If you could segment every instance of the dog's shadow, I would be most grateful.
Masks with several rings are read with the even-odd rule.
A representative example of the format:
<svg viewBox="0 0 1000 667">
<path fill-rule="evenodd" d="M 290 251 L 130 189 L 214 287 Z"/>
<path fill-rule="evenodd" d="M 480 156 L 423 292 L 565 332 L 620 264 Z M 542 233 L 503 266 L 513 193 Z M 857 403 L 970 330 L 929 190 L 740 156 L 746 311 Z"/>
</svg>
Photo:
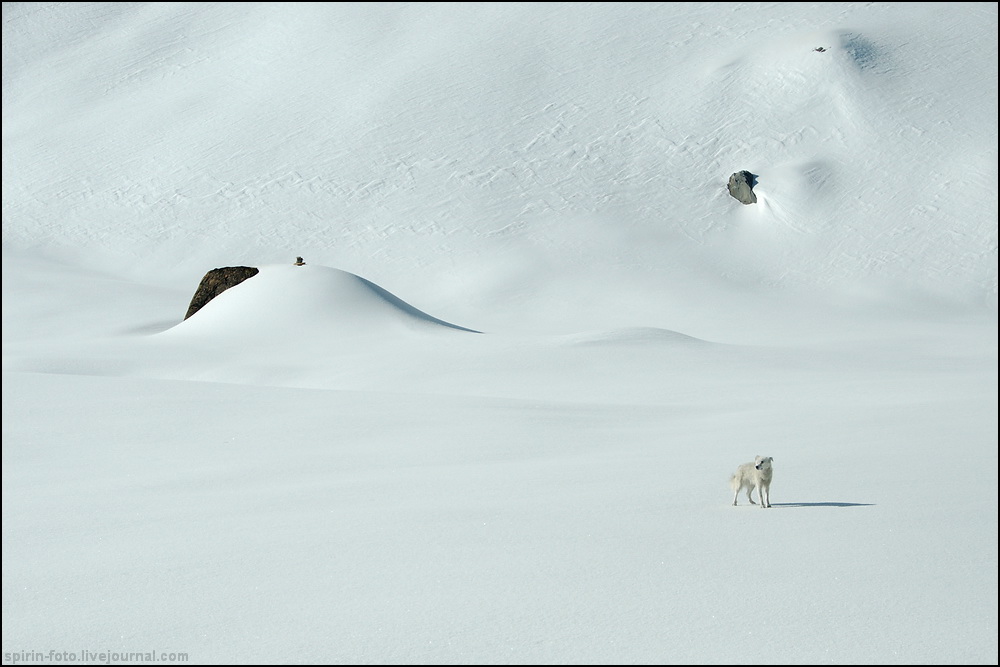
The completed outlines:
<svg viewBox="0 0 1000 667">
<path fill-rule="evenodd" d="M 811 502 L 809 503 L 772 503 L 771 507 L 784 507 L 788 508 L 809 507 L 863 507 L 874 506 L 874 503 L 858 503 L 836 502 Z"/>
</svg>

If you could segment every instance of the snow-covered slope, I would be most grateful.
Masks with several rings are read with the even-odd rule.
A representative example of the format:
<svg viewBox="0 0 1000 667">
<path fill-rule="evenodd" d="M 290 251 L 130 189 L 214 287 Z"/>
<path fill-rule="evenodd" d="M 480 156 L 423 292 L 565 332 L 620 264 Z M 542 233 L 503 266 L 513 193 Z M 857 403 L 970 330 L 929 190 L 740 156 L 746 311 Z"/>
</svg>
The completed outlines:
<svg viewBox="0 0 1000 667">
<path fill-rule="evenodd" d="M 449 309 L 447 315 L 466 320 L 500 300 L 543 323 L 553 294 L 577 311 L 596 300 L 620 325 L 674 325 L 656 302 L 735 287 L 845 287 L 879 293 L 906 289 L 977 305 L 996 303 L 996 62 L 992 7 L 981 4 L 843 5 L 817 14 L 778 6 L 569 4 L 280 5 L 48 4 L 4 5 L 4 251 L 59 244 L 142 276 L 183 266 L 191 284 L 211 266 L 284 262 L 303 254 L 310 263 L 338 267 Z M 724 191 L 730 173 L 746 168 L 758 177 L 758 206 L 742 207 Z M 606 285 L 624 280 L 647 303 L 641 310 Z M 562 312 L 550 328 L 600 325 Z M 517 326 L 491 317 L 483 324 Z"/>
</svg>

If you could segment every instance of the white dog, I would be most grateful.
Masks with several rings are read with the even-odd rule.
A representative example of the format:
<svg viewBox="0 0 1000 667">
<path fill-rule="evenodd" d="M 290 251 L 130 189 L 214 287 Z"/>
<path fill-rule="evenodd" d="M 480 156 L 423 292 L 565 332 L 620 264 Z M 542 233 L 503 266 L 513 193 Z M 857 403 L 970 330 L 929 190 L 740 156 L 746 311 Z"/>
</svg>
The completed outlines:
<svg viewBox="0 0 1000 667">
<path fill-rule="evenodd" d="M 747 497 L 751 505 L 755 503 L 752 498 L 752 491 L 756 488 L 762 509 L 771 507 L 769 494 L 769 490 L 773 474 L 772 457 L 765 457 L 757 455 L 753 462 L 745 463 L 739 466 L 736 472 L 731 478 L 730 483 L 734 493 L 733 506 L 737 505 L 738 496 L 741 490 L 747 489 Z"/>
</svg>

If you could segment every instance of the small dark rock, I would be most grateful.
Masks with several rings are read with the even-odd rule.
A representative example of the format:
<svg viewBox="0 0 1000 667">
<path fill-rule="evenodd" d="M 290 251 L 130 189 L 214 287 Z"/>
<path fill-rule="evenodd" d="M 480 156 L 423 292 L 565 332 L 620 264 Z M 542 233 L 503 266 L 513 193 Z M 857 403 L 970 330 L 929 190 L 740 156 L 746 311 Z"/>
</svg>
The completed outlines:
<svg viewBox="0 0 1000 667">
<path fill-rule="evenodd" d="M 189 318 L 214 298 L 226 290 L 257 274 L 259 270 L 253 267 L 239 266 L 233 267 L 216 268 L 205 274 L 194 295 L 184 318 L 185 320 Z"/>
<path fill-rule="evenodd" d="M 754 183 L 754 176 L 749 172 L 744 170 L 734 173 L 730 178 L 728 184 L 728 190 L 731 196 L 732 196 L 744 204 L 752 204 L 757 202 L 756 196 L 752 190 Z"/>
</svg>

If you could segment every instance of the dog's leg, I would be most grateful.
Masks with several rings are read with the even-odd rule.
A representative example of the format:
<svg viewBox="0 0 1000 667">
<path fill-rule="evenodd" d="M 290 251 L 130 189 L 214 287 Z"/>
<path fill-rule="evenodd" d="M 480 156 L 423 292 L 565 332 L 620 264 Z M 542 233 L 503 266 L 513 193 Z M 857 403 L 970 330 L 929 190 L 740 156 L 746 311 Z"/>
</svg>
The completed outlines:
<svg viewBox="0 0 1000 667">
<path fill-rule="evenodd" d="M 752 494 L 755 487 L 754 486 L 750 486 L 747 490 L 747 494 L 748 500 L 751 505 L 755 505 L 758 503 L 755 503 L 752 497 Z M 760 493 L 758 488 L 758 496 L 760 499 Z"/>
<path fill-rule="evenodd" d="M 764 484 L 759 491 L 761 503 L 762 508 L 769 508 L 771 507 L 769 495 L 769 484 Z"/>
</svg>

